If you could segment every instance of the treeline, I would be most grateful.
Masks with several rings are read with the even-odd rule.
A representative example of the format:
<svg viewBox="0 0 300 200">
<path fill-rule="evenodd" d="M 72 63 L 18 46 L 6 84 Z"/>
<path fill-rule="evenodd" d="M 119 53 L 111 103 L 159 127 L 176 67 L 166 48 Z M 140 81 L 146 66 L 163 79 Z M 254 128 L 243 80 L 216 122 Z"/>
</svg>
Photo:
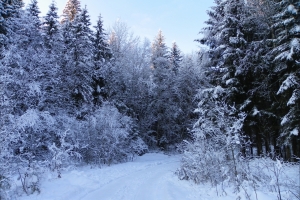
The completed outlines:
<svg viewBox="0 0 300 200">
<path fill-rule="evenodd" d="M 236 192 L 244 191 L 248 195 L 246 199 L 254 199 L 247 190 L 256 191 L 258 187 L 262 188 L 269 185 L 276 176 L 278 180 L 282 169 L 281 161 L 299 162 L 300 152 L 300 28 L 300 4 L 298 0 L 247 0 L 215 0 L 215 5 L 208 12 L 209 18 L 206 26 L 201 33 L 205 36 L 197 41 L 208 46 L 208 50 L 202 54 L 206 61 L 201 66 L 205 77 L 196 97 L 198 101 L 198 107 L 195 111 L 199 116 L 192 130 L 193 142 L 187 141 L 181 167 L 178 174 L 181 179 L 190 179 L 197 183 L 210 183 L 214 186 L 222 188 L 229 183 L 233 183 Z M 277 164 L 267 164 L 265 158 L 277 159 Z M 277 181 L 278 191 L 278 199 L 282 199 L 279 188 L 285 184 Z M 265 157 L 260 160 L 254 160 L 258 157 Z M 292 185 L 285 185 L 289 194 L 288 188 Z M 291 190 L 297 191 L 297 186 Z M 299 194 L 293 197 L 299 199 Z M 263 171 L 268 168 L 269 172 Z M 260 162 L 264 164 L 256 164 Z"/>
<path fill-rule="evenodd" d="M 201 55 L 207 59 L 202 59 L 203 84 L 199 85 L 199 90 L 196 98 L 199 103 L 195 111 L 198 115 L 198 119 L 194 124 L 192 131 L 193 141 L 185 141 L 185 151 L 182 158 L 181 166 L 177 172 L 179 178 L 193 181 L 198 184 L 209 184 L 216 189 L 217 195 L 224 196 L 233 191 L 236 199 L 260 199 L 257 191 L 269 191 L 276 194 L 277 199 L 299 199 L 299 183 L 287 175 L 291 167 L 289 161 L 294 164 L 299 163 L 300 151 L 300 28 L 300 5 L 299 0 L 215 0 L 215 5 L 208 12 L 209 18 L 206 26 L 201 33 L 205 36 L 197 41 L 208 46 L 208 50 Z"/>
<path fill-rule="evenodd" d="M 210 89 L 215 90 L 222 88 L 222 96 L 216 102 L 223 102 L 236 108 L 235 116 L 242 112 L 246 114 L 241 130 L 248 144 L 242 150 L 244 155 L 261 155 L 270 153 L 274 156 L 281 156 L 291 161 L 300 156 L 299 134 L 300 126 L 300 112 L 299 108 L 300 102 L 300 78 L 299 62 L 300 54 L 300 32 L 299 25 L 300 19 L 299 1 L 270 1 L 252 0 L 247 2 L 236 0 L 221 1 L 217 0 L 214 7 L 208 12 L 209 18 L 207 25 L 202 32 L 205 36 L 197 41 L 209 46 L 208 55 L 210 61 L 204 68 Z M 207 87 L 202 87 L 201 93 L 204 93 Z M 216 100 L 215 96 L 209 96 L 205 98 L 212 98 Z"/>
<path fill-rule="evenodd" d="M 295 161 L 300 155 L 299 135 L 300 125 L 299 101 L 300 97 L 300 27 L 300 6 L 298 1 L 272 0 L 215 0 L 215 5 L 208 12 L 207 27 L 202 30 L 204 37 L 196 41 L 207 46 L 206 50 L 202 50 L 196 55 L 183 55 L 175 42 L 170 49 L 166 46 L 164 37 L 161 30 L 152 43 L 135 36 L 123 22 L 117 21 L 108 31 L 104 30 L 101 15 L 92 29 L 87 7 L 81 7 L 79 0 L 68 0 L 60 20 L 55 3 L 51 4 L 45 17 L 41 17 L 37 1 L 33 0 L 25 9 L 22 0 L 0 0 L 0 106 L 0 194 L 4 195 L 9 187 L 11 174 L 19 173 L 25 193 L 38 191 L 38 179 L 34 178 L 46 168 L 56 171 L 60 175 L 63 168 L 69 165 L 82 163 L 100 165 L 127 161 L 152 149 L 174 150 L 181 144 L 186 144 L 186 152 L 183 164 L 185 170 L 184 179 L 189 177 L 188 169 L 199 169 L 196 160 L 203 162 L 203 166 L 208 166 L 209 161 L 202 158 L 211 158 L 212 163 L 230 160 L 237 161 L 238 156 L 248 157 L 268 155 L 273 158 L 280 156 L 289 161 Z M 230 167 L 232 174 L 238 174 L 237 164 Z"/>
<path fill-rule="evenodd" d="M 51 169 L 61 176 L 61 170 L 68 166 L 75 164 L 109 165 L 114 163 L 127 161 L 152 149 L 162 149 L 171 150 L 176 148 L 176 144 L 189 137 L 188 127 L 190 126 L 194 107 L 193 99 L 200 82 L 200 72 L 197 61 L 197 55 L 183 56 L 175 42 L 170 49 L 166 46 L 164 37 L 161 30 L 151 44 L 147 39 L 143 40 L 133 34 L 125 23 L 118 21 L 106 32 L 103 27 L 101 15 L 92 29 L 87 7 L 81 7 L 79 0 L 69 0 L 60 19 L 54 2 L 50 5 L 46 16 L 41 17 L 37 0 L 33 0 L 25 9 L 22 1 L 10 1 L 0 0 L 1 61 L 0 68 L 1 103 L 0 126 L 0 189 L 1 199 L 8 195 L 12 174 L 19 174 L 24 193 L 30 194 L 39 190 L 38 183 L 40 175 L 45 169 Z"/>
</svg>

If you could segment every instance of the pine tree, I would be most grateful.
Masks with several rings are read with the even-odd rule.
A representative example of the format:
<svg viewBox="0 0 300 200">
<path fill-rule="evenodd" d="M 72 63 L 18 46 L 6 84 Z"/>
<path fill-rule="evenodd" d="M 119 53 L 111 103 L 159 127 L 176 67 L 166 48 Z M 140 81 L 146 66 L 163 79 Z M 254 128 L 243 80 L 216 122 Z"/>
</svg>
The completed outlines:
<svg viewBox="0 0 300 200">
<path fill-rule="evenodd" d="M 228 103 L 233 103 L 240 104 L 242 99 L 243 91 L 239 80 L 237 76 L 239 73 L 239 69 L 241 64 L 241 60 L 245 54 L 245 52 L 247 41 L 246 39 L 247 35 L 246 30 L 244 30 L 244 19 L 246 13 L 244 3 L 244 1 L 236 0 L 229 0 L 225 2 L 224 13 L 224 17 L 220 24 L 223 30 L 221 32 L 221 37 L 222 43 L 216 48 L 224 48 L 220 51 L 222 56 L 219 61 L 219 65 L 224 71 L 221 78 L 222 79 L 221 84 L 222 86 L 227 88 L 228 94 Z"/>
<path fill-rule="evenodd" d="M 109 60 L 112 56 L 112 54 L 107 41 L 107 35 L 103 27 L 103 23 L 101 15 L 100 15 L 97 22 L 96 26 L 94 26 L 95 30 L 94 39 L 93 37 L 94 49 L 94 58 L 96 62 L 99 61 L 103 63 L 104 62 Z"/>
<path fill-rule="evenodd" d="M 7 49 L 4 59 L 1 62 L 1 77 L 4 77 L 3 81 L 4 86 L 3 93 L 7 100 L 6 110 L 7 114 L 2 117 L 7 117 L 10 115 L 13 117 L 15 122 L 8 120 L 4 126 L 5 132 L 12 133 L 16 132 L 19 134 L 14 134 L 16 143 L 11 143 L 10 148 L 24 161 L 32 162 L 33 154 L 37 157 L 41 158 L 42 153 L 45 149 L 45 140 L 48 136 L 48 131 L 39 131 L 42 129 L 33 129 L 32 126 L 27 126 L 21 127 L 16 121 L 30 118 L 31 114 L 50 110 L 44 108 L 44 105 L 50 102 L 45 102 L 45 96 L 47 92 L 44 90 L 48 84 L 48 80 L 53 78 L 54 69 L 49 66 L 48 57 L 45 52 L 41 32 L 37 30 L 35 18 L 26 10 L 21 10 L 19 13 L 20 17 L 11 20 L 11 33 L 10 38 L 11 42 Z M 19 150 L 17 149 L 26 149 L 26 151 Z"/>
<path fill-rule="evenodd" d="M 49 7 L 49 10 L 44 18 L 43 22 L 42 31 L 44 45 L 47 56 L 47 63 L 49 70 L 45 70 L 44 73 L 43 89 L 44 93 L 43 98 L 43 105 L 41 106 L 41 110 L 46 110 L 52 114 L 61 112 L 63 108 L 67 107 L 62 100 L 63 95 L 60 87 L 60 83 L 63 78 L 62 70 L 64 54 L 61 52 L 64 52 L 65 48 L 62 35 L 61 26 L 58 20 L 57 8 L 54 2 L 52 2 Z"/>
<path fill-rule="evenodd" d="M 92 41 L 93 33 L 89 26 L 91 25 L 90 18 L 88 12 L 86 8 L 84 8 L 76 17 L 73 23 L 72 27 L 75 38 L 74 42 L 72 45 L 73 49 L 74 47 L 73 55 L 74 60 L 77 64 L 82 63 L 90 64 L 92 60 L 91 60 L 93 53 L 94 47 L 93 49 Z"/>
<path fill-rule="evenodd" d="M 7 27 L 5 17 L 6 11 L 4 7 L 4 2 L 2 1 L 0 1 L 0 58 L 2 57 L 3 53 L 2 53 L 4 49 L 4 45 L 7 43 L 7 36 L 6 38 Z"/>
<path fill-rule="evenodd" d="M 153 81 L 154 85 L 152 97 L 150 106 L 153 114 L 154 115 L 153 130 L 154 131 L 157 143 L 157 146 L 166 147 L 171 144 L 178 139 L 176 133 L 172 132 L 171 124 L 175 124 L 174 120 L 174 116 L 176 113 L 176 104 L 173 103 L 172 92 L 172 71 L 170 67 L 169 56 L 168 48 L 165 43 L 165 39 L 163 35 L 161 30 L 160 30 L 152 45 L 152 57 L 151 57 L 153 72 Z"/>
<path fill-rule="evenodd" d="M 6 0 L 1 0 L 0 3 L 0 59 L 3 55 L 2 51 L 4 51 L 4 47 L 9 43 L 8 39 L 10 36 L 6 34 L 9 33 L 11 30 L 11 25 L 12 27 L 11 21 L 14 17 L 18 17 L 19 14 L 18 14 L 20 10 L 23 5 L 23 1 L 21 0 L 10 1 Z"/>
<path fill-rule="evenodd" d="M 222 30 L 221 22 L 223 21 L 225 14 L 224 7 L 225 9 L 225 3 L 220 0 L 215 0 L 216 5 L 211 8 L 207 13 L 209 17 L 208 21 L 206 21 L 207 27 L 206 27 L 199 33 L 203 33 L 204 37 L 200 39 L 196 40 L 197 41 L 208 46 L 209 48 L 209 56 L 211 63 L 207 71 L 207 77 L 209 77 L 211 81 L 211 84 L 215 85 L 219 85 L 221 84 L 220 75 L 224 70 L 222 66 L 220 66 L 219 60 L 223 58 L 221 58 L 221 53 L 223 52 L 223 48 L 217 48 L 219 47 L 223 47 L 222 45 L 223 41 L 221 36 Z"/>
<path fill-rule="evenodd" d="M 276 94 L 280 97 L 280 117 L 282 117 L 280 135 L 278 142 L 286 146 L 285 157 L 287 159 L 291 159 L 292 155 L 300 156 L 299 134 L 300 130 L 300 107 L 299 109 L 300 101 L 300 60 L 300 29 L 299 25 L 300 21 L 300 6 L 299 2 L 294 0 L 295 1 L 281 1 L 278 3 L 280 6 L 280 12 L 274 16 L 276 22 L 273 26 L 276 38 L 274 41 L 275 47 L 270 53 L 275 56 L 274 63 L 275 68 L 273 70 L 281 84 Z"/>
<path fill-rule="evenodd" d="M 49 10 L 44 18 L 44 20 L 43 25 L 44 25 L 43 29 L 46 35 L 48 41 L 52 39 L 52 37 L 54 37 L 58 34 L 60 26 L 58 21 L 59 17 L 57 13 L 57 8 L 54 2 L 53 1 L 49 7 Z"/>
<path fill-rule="evenodd" d="M 254 12 L 250 6 L 245 4 L 244 1 L 230 0 L 225 1 L 215 1 L 217 5 L 208 13 L 211 18 L 207 21 L 208 27 L 202 31 L 205 35 L 203 39 L 199 41 L 209 46 L 209 53 L 211 64 L 207 64 L 206 73 L 212 85 L 223 87 L 227 91 L 226 102 L 237 107 L 242 112 L 247 112 L 247 117 L 244 122 L 244 131 L 254 144 L 257 149 L 257 154 L 263 154 L 263 149 L 262 145 L 266 147 L 266 151 L 270 152 L 272 148 L 271 145 L 275 146 L 273 141 L 276 137 L 276 129 L 272 124 L 277 123 L 277 117 L 270 109 L 274 99 L 273 98 L 274 91 L 269 89 L 272 79 L 266 78 L 272 76 L 268 76 L 268 57 L 264 57 L 269 48 L 266 39 L 270 31 L 267 29 L 268 25 L 265 18 L 260 16 L 264 14 L 260 11 Z"/>
<path fill-rule="evenodd" d="M 72 23 L 66 21 L 63 26 L 63 34 L 66 50 L 64 57 L 63 71 L 64 71 L 62 75 L 65 75 L 64 79 L 66 84 L 62 87 L 68 87 L 62 90 L 66 91 L 71 96 L 73 101 L 72 105 L 80 106 L 84 103 L 91 103 L 92 99 L 92 90 L 91 86 L 93 70 L 93 52 L 92 35 L 92 31 L 90 28 L 90 21 L 87 9 L 85 8 L 78 14 Z"/>
<path fill-rule="evenodd" d="M 9 71 L 13 71 L 10 67 L 6 65 L 5 59 L 10 49 L 9 45 L 9 41 L 12 37 L 11 33 L 14 25 L 10 22 L 15 20 L 13 19 L 18 16 L 21 11 L 21 7 L 23 6 L 23 1 L 7 1 L 1 0 L 0 3 L 0 75 L 1 79 L 0 84 L 0 125 L 0 166 L 0 199 L 4 199 L 9 198 L 6 194 L 6 186 L 10 186 L 9 174 L 11 173 L 11 169 L 13 160 L 14 153 L 12 148 L 10 148 L 16 136 L 15 132 L 11 132 L 12 124 L 10 118 L 12 112 L 15 105 L 14 97 L 19 97 L 13 92 L 19 92 L 13 87 L 15 86 L 13 82 L 17 80 L 16 76 L 14 76 L 14 73 L 6 73 Z"/>
<path fill-rule="evenodd" d="M 93 35 L 93 41 L 94 53 L 93 51 L 95 66 L 95 71 L 93 75 L 93 88 L 94 90 L 93 95 L 94 99 L 94 103 L 97 104 L 101 103 L 101 99 L 100 95 L 102 98 L 106 98 L 107 94 L 103 91 L 105 86 L 105 79 L 104 75 L 106 70 L 105 68 L 109 67 L 110 63 L 109 64 L 111 57 L 112 59 L 112 53 L 107 41 L 107 35 L 103 27 L 103 23 L 101 15 L 100 15 L 97 22 L 96 26 L 94 26 L 95 30 L 95 32 Z"/>
<path fill-rule="evenodd" d="M 38 4 L 37 0 L 31 0 L 31 3 L 29 4 L 27 9 L 30 14 L 34 17 L 36 17 L 38 20 L 39 16 L 39 15 L 41 12 L 39 9 L 38 5 L 36 4 Z"/>
<path fill-rule="evenodd" d="M 180 62 L 182 61 L 182 57 L 181 52 L 176 43 L 177 42 L 173 42 L 170 54 L 170 57 L 171 67 L 175 74 L 179 73 L 178 72 L 178 70 L 180 66 Z"/>
<path fill-rule="evenodd" d="M 5 19 L 6 11 L 4 6 L 4 2 L 1 0 L 0 3 L 0 31 L 1 35 L 5 33 L 6 32 L 5 28 L 6 30 L 5 25 Z"/>
<path fill-rule="evenodd" d="M 27 10 L 30 14 L 35 22 L 34 22 L 36 27 L 39 28 L 41 26 L 41 22 L 39 16 L 40 12 L 41 13 L 39 9 L 37 4 L 38 4 L 37 0 L 31 0 L 31 2 L 28 7 Z"/>
<path fill-rule="evenodd" d="M 269 1 L 253 0 L 248 2 L 247 9 L 249 14 L 246 15 L 244 19 L 244 30 L 246 30 L 247 45 L 245 51 L 240 67 L 238 69 L 238 77 L 244 91 L 244 102 L 239 105 L 240 110 L 247 113 L 243 129 L 251 142 L 251 154 L 268 154 L 274 157 L 280 153 L 280 147 L 276 143 L 278 136 L 278 124 L 279 120 L 278 113 L 278 99 L 276 96 L 277 79 L 272 72 L 272 58 L 268 53 L 273 45 L 272 41 L 274 37 L 272 26 L 274 22 L 272 15 L 276 13 L 277 7 L 274 1 Z"/>
<path fill-rule="evenodd" d="M 75 18 L 77 14 L 81 12 L 80 1 L 78 0 L 68 0 L 68 1 L 63 11 L 63 16 L 62 23 L 66 22 L 67 21 L 73 21 Z"/>
<path fill-rule="evenodd" d="M 5 19 L 9 19 L 10 17 L 14 17 L 18 16 L 18 14 L 20 10 L 24 5 L 24 4 L 23 0 L 2 0 L 1 3 L 3 5 L 5 12 L 1 13 L 1 14 Z"/>
<path fill-rule="evenodd" d="M 41 34 L 36 28 L 36 22 L 30 13 L 24 11 L 20 12 L 21 18 L 16 18 L 11 22 L 12 26 L 11 27 L 10 44 L 4 60 L 3 59 L 5 69 L 2 71 L 15 77 L 11 79 L 13 87 L 8 87 L 15 92 L 15 95 L 11 97 L 14 103 L 13 112 L 16 115 L 20 115 L 24 113 L 28 108 L 32 107 L 37 108 L 40 96 L 41 95 L 33 95 L 33 93 L 40 89 L 34 88 L 29 88 L 34 85 L 39 87 L 41 83 L 41 76 L 42 70 L 46 63 L 42 63 L 46 61 L 43 46 Z"/>
<path fill-rule="evenodd" d="M 198 56 L 193 54 L 189 55 L 185 55 L 182 60 L 179 66 L 177 74 L 174 74 L 172 78 L 172 97 L 171 102 L 177 106 L 174 128 L 173 130 L 180 136 L 181 140 L 190 138 L 191 135 L 189 131 L 191 126 L 195 119 L 195 114 L 192 112 L 197 105 L 197 103 L 194 99 L 198 89 L 201 84 L 200 80 L 205 80 L 200 73 L 200 67 L 197 63 Z"/>
<path fill-rule="evenodd" d="M 152 57 L 153 69 L 164 69 L 162 68 L 168 69 L 169 67 L 168 59 L 169 57 L 168 49 L 165 43 L 165 39 L 163 35 L 161 30 L 160 30 L 152 45 Z"/>
</svg>

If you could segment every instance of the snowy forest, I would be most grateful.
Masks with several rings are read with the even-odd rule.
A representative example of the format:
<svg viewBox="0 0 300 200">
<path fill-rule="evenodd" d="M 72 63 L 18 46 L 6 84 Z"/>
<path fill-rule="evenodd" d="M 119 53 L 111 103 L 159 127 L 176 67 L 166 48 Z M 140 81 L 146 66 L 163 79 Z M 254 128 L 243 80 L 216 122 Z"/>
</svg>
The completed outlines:
<svg viewBox="0 0 300 200">
<path fill-rule="evenodd" d="M 160 30 L 153 41 L 135 36 L 126 23 L 118 21 L 105 31 L 101 14 L 93 28 L 87 7 L 81 5 L 79 0 L 68 0 L 62 14 L 57 12 L 55 1 L 49 6 L 49 10 L 45 16 L 41 16 L 37 0 L 33 0 L 25 8 L 23 0 L 0 0 L 0 169 L 0 199 L 9 199 L 12 185 L 12 177 L 17 174 L 23 191 L 27 195 L 40 192 L 39 179 L 45 169 L 53 171 L 60 177 L 63 170 L 69 166 L 85 165 L 102 166 L 131 161 L 136 157 L 155 150 L 182 153 L 181 165 L 176 173 L 180 179 L 191 180 L 197 183 L 209 182 L 213 185 L 231 181 L 238 189 L 242 188 L 245 180 L 254 185 L 263 180 L 247 171 L 250 160 L 258 157 L 279 162 L 298 163 L 300 154 L 300 0 L 214 0 L 215 4 L 207 13 L 209 17 L 205 28 L 199 31 L 203 37 L 194 39 L 203 47 L 193 54 L 183 54 L 175 41 L 170 48 L 166 45 L 164 33 Z M 300 194 L 294 193 L 294 197 L 300 200 Z"/>
</svg>

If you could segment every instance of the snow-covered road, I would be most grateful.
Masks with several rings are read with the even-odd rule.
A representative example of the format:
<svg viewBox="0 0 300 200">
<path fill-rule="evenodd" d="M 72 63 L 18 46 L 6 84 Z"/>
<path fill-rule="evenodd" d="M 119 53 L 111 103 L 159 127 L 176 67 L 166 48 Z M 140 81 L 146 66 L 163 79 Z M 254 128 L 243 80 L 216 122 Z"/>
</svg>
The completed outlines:
<svg viewBox="0 0 300 200">
<path fill-rule="evenodd" d="M 50 174 L 47 180 L 42 180 L 41 187 L 41 193 L 28 196 L 24 196 L 20 199 L 59 200 L 65 200 L 69 199 L 76 200 L 161 200 L 184 200 L 182 199 L 188 200 L 199 199 L 200 192 L 194 187 L 192 183 L 185 181 L 180 181 L 174 173 L 179 166 L 180 156 L 170 156 L 159 153 L 150 153 L 138 158 L 135 161 L 121 164 L 113 165 L 109 167 L 97 168 L 92 169 L 88 167 L 68 171 L 62 174 L 62 178 L 53 178 Z"/>
<path fill-rule="evenodd" d="M 178 156 L 169 158 L 163 155 L 154 155 L 148 154 L 143 157 L 138 159 L 135 163 L 139 163 L 143 166 L 142 168 L 115 179 L 103 186 L 96 189 L 80 199 L 87 200 L 93 199 L 114 200 L 122 199 L 135 200 L 133 199 L 139 200 L 143 199 L 156 200 L 162 199 L 166 200 L 170 199 L 186 199 L 186 191 L 182 191 L 181 185 L 176 185 L 177 179 L 174 175 L 174 171 L 175 171 L 179 161 Z M 148 159 L 154 156 L 156 160 Z M 158 158 L 164 158 L 161 160 Z"/>
<path fill-rule="evenodd" d="M 218 200 L 228 200 L 237 199 L 237 194 L 232 193 L 234 192 L 226 189 L 226 195 L 221 193 L 221 190 L 208 184 L 204 184 L 196 185 L 189 181 L 179 180 L 174 173 L 179 167 L 180 163 L 180 155 L 175 155 L 169 156 L 162 153 L 149 153 L 137 158 L 132 162 L 130 162 L 97 168 L 85 167 L 74 169 L 70 169 L 64 172 L 61 178 L 57 178 L 57 174 L 44 174 L 45 178 L 41 181 L 41 193 L 27 196 L 17 197 L 17 199 L 26 200 L 209 200 L 213 199 Z M 254 198 L 257 194 L 258 200 L 267 200 L 276 199 L 276 193 L 268 193 L 257 191 L 256 193 L 251 194 Z M 243 197 L 242 200 L 247 199 Z"/>
</svg>

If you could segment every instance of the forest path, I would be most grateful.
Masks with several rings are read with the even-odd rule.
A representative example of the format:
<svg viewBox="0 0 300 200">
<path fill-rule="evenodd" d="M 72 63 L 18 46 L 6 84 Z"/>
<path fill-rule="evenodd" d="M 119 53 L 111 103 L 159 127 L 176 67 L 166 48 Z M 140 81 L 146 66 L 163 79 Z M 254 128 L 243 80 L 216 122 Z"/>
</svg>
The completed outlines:
<svg viewBox="0 0 300 200">
<path fill-rule="evenodd" d="M 39 200 L 66 200 L 70 199 L 75 200 L 178 200 L 195 200 L 204 199 L 198 187 L 189 181 L 180 181 L 174 172 L 179 168 L 181 155 L 173 155 L 169 156 L 162 153 L 149 153 L 137 158 L 134 161 L 100 168 L 85 167 L 67 171 L 62 174 L 62 178 L 56 178 L 54 174 L 49 174 L 48 179 L 41 181 L 41 193 L 28 196 L 22 196 L 21 199 L 26 200 L 38 199 Z"/>
<path fill-rule="evenodd" d="M 228 200 L 237 199 L 241 194 L 242 200 L 248 199 L 242 193 L 236 193 L 234 188 L 227 188 L 226 195 L 221 194 L 221 188 L 212 187 L 210 184 L 203 184 L 197 185 L 189 181 L 179 180 L 175 173 L 180 166 L 181 155 L 173 155 L 169 156 L 162 153 L 148 153 L 130 162 L 108 166 L 101 167 L 103 168 L 87 166 L 65 170 L 61 175 L 61 179 L 57 177 L 57 173 L 52 172 L 44 174 L 40 184 L 41 194 L 25 195 L 16 197 L 15 199 L 26 200 L 118 200 L 212 200 Z M 253 198 L 257 196 L 259 200 L 269 200 L 277 199 L 276 192 L 257 191 L 255 194 L 253 191 L 250 193 Z M 298 167 L 291 169 L 291 175 L 297 178 L 299 174 Z M 287 199 L 295 199 L 293 198 L 284 198 Z"/>
<path fill-rule="evenodd" d="M 187 191 L 183 188 L 181 183 L 178 183 L 178 179 L 174 173 L 176 169 L 179 165 L 179 156 L 169 156 L 158 154 L 147 154 L 142 157 L 138 158 L 134 163 L 141 165 L 141 168 L 135 171 L 129 173 L 121 177 L 112 180 L 108 184 L 104 185 L 93 191 L 81 198 L 83 200 L 99 199 L 104 200 L 143 200 L 157 200 L 190 199 L 188 196 Z"/>
</svg>

